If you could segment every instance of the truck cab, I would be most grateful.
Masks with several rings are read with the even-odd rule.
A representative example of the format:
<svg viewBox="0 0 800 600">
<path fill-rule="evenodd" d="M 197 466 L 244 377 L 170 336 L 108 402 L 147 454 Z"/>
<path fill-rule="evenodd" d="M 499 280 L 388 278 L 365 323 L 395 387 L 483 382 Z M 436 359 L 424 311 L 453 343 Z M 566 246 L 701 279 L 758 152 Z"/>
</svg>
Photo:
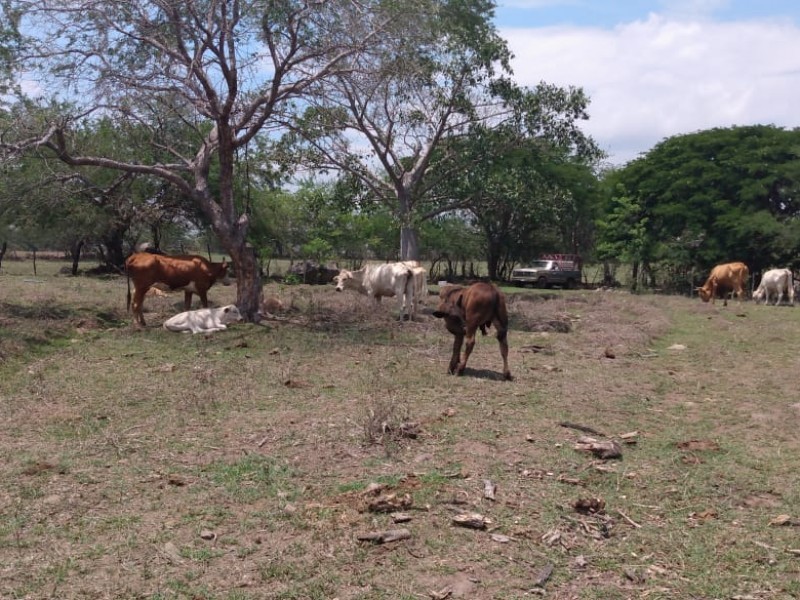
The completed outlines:
<svg viewBox="0 0 800 600">
<path fill-rule="evenodd" d="M 523 287 L 529 285 L 544 288 L 556 286 L 572 289 L 580 285 L 582 278 L 581 263 L 580 258 L 575 255 L 548 255 L 531 262 L 527 267 L 516 268 L 512 272 L 511 283 Z"/>
</svg>

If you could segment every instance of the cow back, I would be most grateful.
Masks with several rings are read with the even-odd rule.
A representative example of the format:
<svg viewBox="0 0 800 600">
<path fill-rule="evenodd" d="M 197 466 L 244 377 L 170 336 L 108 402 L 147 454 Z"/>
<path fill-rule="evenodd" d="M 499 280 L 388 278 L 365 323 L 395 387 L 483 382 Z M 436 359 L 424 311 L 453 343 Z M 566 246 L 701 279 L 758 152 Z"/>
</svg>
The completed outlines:
<svg viewBox="0 0 800 600">
<path fill-rule="evenodd" d="M 214 263 L 198 255 L 181 255 L 169 256 L 142 252 L 132 254 L 126 261 L 126 269 L 136 288 L 148 287 L 156 283 L 161 283 L 172 289 L 183 288 L 192 284 L 196 290 L 207 290 L 219 279 L 226 279 L 228 266 L 226 262 Z"/>
</svg>

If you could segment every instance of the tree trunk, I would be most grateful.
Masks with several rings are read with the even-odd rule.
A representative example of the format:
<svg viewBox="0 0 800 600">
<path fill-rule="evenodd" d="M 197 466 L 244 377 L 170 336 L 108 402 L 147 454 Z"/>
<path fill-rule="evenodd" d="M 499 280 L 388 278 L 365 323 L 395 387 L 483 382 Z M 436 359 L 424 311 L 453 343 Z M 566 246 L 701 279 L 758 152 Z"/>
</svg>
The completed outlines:
<svg viewBox="0 0 800 600">
<path fill-rule="evenodd" d="M 106 250 L 105 255 L 106 265 L 111 269 L 120 272 L 124 272 L 125 253 L 123 247 L 123 231 L 115 229 L 107 233 L 103 238 L 103 242 Z"/>
<path fill-rule="evenodd" d="M 500 259 L 500 244 L 487 235 L 488 240 L 487 247 L 487 270 L 489 279 L 493 281 L 498 280 L 498 267 Z"/>
<path fill-rule="evenodd" d="M 7 242 L 3 241 L 2 245 L 0 247 L 0 268 L 2 264 L 2 261 L 7 250 Z"/>
<path fill-rule="evenodd" d="M 81 251 L 84 244 L 85 240 L 81 239 L 76 243 L 71 246 L 72 268 L 71 272 L 73 277 L 78 275 L 78 269 Z"/>
<path fill-rule="evenodd" d="M 418 237 L 416 229 L 408 224 L 401 227 L 401 260 L 419 260 L 420 255 Z"/>
<path fill-rule="evenodd" d="M 255 250 L 248 243 L 241 248 L 230 249 L 235 266 L 237 293 L 236 304 L 245 322 L 256 322 L 260 320 L 259 311 L 263 296 L 259 265 L 256 257 Z"/>
</svg>

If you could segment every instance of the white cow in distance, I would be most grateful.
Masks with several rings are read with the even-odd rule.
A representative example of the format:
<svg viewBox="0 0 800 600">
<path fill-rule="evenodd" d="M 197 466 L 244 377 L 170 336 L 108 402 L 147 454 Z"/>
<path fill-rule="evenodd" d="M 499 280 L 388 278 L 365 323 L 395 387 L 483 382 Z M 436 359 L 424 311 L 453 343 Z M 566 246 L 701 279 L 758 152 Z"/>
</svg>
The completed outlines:
<svg viewBox="0 0 800 600">
<path fill-rule="evenodd" d="M 407 315 L 412 321 L 416 312 L 417 298 L 415 292 L 415 276 L 412 268 L 403 263 L 384 263 L 386 264 L 368 265 L 359 270 L 353 271 L 342 269 L 334 279 L 337 293 L 346 289 L 356 291 L 369 296 L 379 303 L 383 297 L 397 297 L 401 320 Z"/>
<path fill-rule="evenodd" d="M 168 330 L 177 332 L 208 333 L 225 330 L 229 324 L 241 321 L 242 317 L 236 305 L 229 305 L 217 308 L 206 308 L 182 312 L 170 318 L 164 322 L 163 327 Z"/>
<path fill-rule="evenodd" d="M 782 269 L 772 269 L 765 272 L 758 287 L 753 294 L 753 300 L 757 303 L 763 299 L 766 305 L 774 293 L 775 296 L 775 306 L 779 305 L 782 297 L 785 295 L 792 306 L 794 305 L 794 288 L 792 270 L 784 268 Z"/>
</svg>

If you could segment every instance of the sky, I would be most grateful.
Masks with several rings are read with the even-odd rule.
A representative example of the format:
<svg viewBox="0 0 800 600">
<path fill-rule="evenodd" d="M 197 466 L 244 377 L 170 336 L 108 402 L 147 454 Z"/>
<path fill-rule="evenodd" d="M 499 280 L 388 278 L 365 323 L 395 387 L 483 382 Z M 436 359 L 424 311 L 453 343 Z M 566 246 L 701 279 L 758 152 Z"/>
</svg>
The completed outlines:
<svg viewBox="0 0 800 600">
<path fill-rule="evenodd" d="M 581 126 L 608 155 L 609 164 L 620 166 L 646 152 L 665 138 L 712 128 L 760 124 L 791 128 L 800 127 L 800 0 L 497 0 L 495 23 L 515 56 L 512 66 L 517 83 L 533 87 L 540 82 L 583 88 L 591 100 L 588 110 L 590 119 Z"/>
</svg>

